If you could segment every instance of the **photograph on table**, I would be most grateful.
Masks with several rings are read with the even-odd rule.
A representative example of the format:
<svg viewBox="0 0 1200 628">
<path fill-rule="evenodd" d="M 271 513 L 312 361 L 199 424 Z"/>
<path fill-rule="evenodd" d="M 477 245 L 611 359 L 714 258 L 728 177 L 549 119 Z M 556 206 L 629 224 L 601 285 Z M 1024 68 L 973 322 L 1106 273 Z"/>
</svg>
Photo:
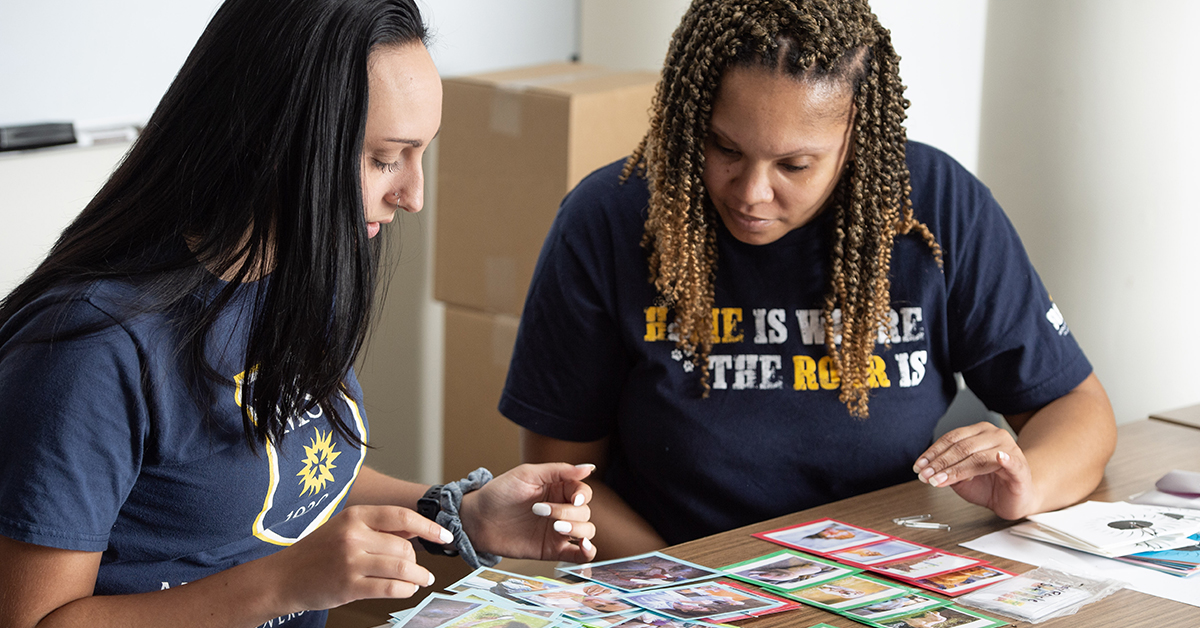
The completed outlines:
<svg viewBox="0 0 1200 628">
<path fill-rule="evenodd" d="M 879 628 L 995 628 L 1009 623 L 956 606 L 945 606 L 940 608 L 919 611 L 882 620 L 865 622 L 869 625 Z"/>
<path fill-rule="evenodd" d="M 1015 574 L 987 565 L 979 565 L 911 581 L 915 585 L 946 595 L 955 596 L 1014 577 Z"/>
<path fill-rule="evenodd" d="M 968 557 L 946 552 L 937 551 L 895 561 L 873 566 L 870 571 L 884 575 L 905 580 L 915 580 L 953 571 L 957 571 L 973 566 L 984 564 L 983 560 Z"/>
<path fill-rule="evenodd" d="M 615 614 L 598 617 L 589 618 L 585 620 L 577 620 L 569 618 L 564 618 L 557 628 L 578 628 L 581 626 L 586 626 L 586 628 L 614 628 L 631 620 L 646 612 L 644 609 L 634 607 L 630 610 Z"/>
<path fill-rule="evenodd" d="M 475 589 L 488 591 L 510 601 L 525 604 L 530 603 L 519 598 L 514 594 L 535 591 L 542 591 L 561 587 L 549 581 L 520 575 L 486 567 L 482 567 L 472 572 L 462 579 L 445 589 L 452 592 L 461 592 Z"/>
<path fill-rule="evenodd" d="M 603 584 L 624 591 L 632 591 L 676 585 L 717 576 L 719 572 L 699 565 L 668 556 L 659 552 L 653 552 L 636 556 L 563 568 L 558 571 Z"/>
<path fill-rule="evenodd" d="M 700 619 L 733 614 L 749 614 L 779 607 L 782 603 L 723 583 L 706 583 L 685 586 L 651 590 L 625 595 L 621 599 L 630 604 L 679 619 Z"/>
<path fill-rule="evenodd" d="M 439 625 L 439 628 L 546 628 L 558 624 L 557 620 L 531 614 L 512 607 L 503 607 L 495 605 L 484 605 Z"/>
<path fill-rule="evenodd" d="M 878 621 L 900 615 L 905 615 L 919 611 L 937 608 L 951 604 L 949 600 L 937 598 L 918 593 L 909 594 L 843 610 L 842 614 L 857 621 Z"/>
<path fill-rule="evenodd" d="M 843 551 L 832 553 L 828 556 L 841 562 L 860 567 L 867 567 L 877 564 L 901 559 L 936 551 L 934 548 L 892 537 L 886 540 L 856 547 Z"/>
<path fill-rule="evenodd" d="M 774 530 L 752 534 L 756 537 L 792 548 L 823 555 L 845 550 L 850 548 L 891 538 L 887 535 L 873 530 L 851 525 L 832 519 L 823 519 Z"/>
<path fill-rule="evenodd" d="M 618 598 L 624 592 L 591 582 L 564 587 L 513 594 L 518 598 L 530 603 L 561 610 L 569 617 L 576 619 L 585 619 L 625 612 L 634 608 Z"/>
<path fill-rule="evenodd" d="M 823 583 L 804 589 L 787 593 L 788 597 L 828 610 L 836 611 L 869 603 L 912 593 L 910 589 L 859 574 Z"/>
<path fill-rule="evenodd" d="M 779 596 L 786 593 L 782 591 L 757 587 L 733 580 L 723 579 L 714 582 L 726 585 L 744 592 L 779 603 L 779 606 L 762 608 L 754 608 L 743 612 L 739 611 L 724 615 L 709 617 L 706 621 L 717 623 L 728 623 L 765 615 L 785 612 L 799 608 L 801 605 L 797 600 Z"/>
<path fill-rule="evenodd" d="M 415 607 L 408 611 L 392 613 L 393 626 L 404 628 L 435 628 L 478 608 L 488 605 L 486 601 L 459 599 L 441 593 L 432 593 Z"/>
<path fill-rule="evenodd" d="M 556 620 L 562 617 L 563 612 L 559 610 L 536 606 L 525 602 L 514 602 L 481 589 L 456 593 L 452 599 L 482 602 L 504 607 L 513 607 L 527 613 Z"/>
<path fill-rule="evenodd" d="M 608 628 L 716 628 L 716 624 L 700 621 L 671 618 L 646 611 L 643 611 L 625 619 L 619 623 L 611 624 Z M 588 623 L 589 628 L 595 625 Z"/>
<path fill-rule="evenodd" d="M 730 576 L 765 588 L 783 591 L 789 591 L 807 587 L 819 582 L 857 573 L 859 570 L 791 550 L 782 550 L 777 552 L 749 560 L 725 566 L 721 570 Z"/>
</svg>

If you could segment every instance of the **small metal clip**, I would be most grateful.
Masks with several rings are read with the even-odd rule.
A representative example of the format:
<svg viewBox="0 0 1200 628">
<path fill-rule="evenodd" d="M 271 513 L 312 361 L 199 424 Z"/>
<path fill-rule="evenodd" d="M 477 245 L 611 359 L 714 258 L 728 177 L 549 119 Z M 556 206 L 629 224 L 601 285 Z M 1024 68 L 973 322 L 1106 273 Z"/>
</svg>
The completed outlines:
<svg viewBox="0 0 1200 628">
<path fill-rule="evenodd" d="M 931 518 L 932 514 L 919 515 L 896 518 L 893 519 L 893 523 L 899 525 L 904 525 L 909 522 L 925 521 Z"/>
<path fill-rule="evenodd" d="M 915 521 L 907 521 L 899 524 L 906 527 L 925 529 L 936 529 L 948 531 L 952 528 L 950 525 L 942 523 Z"/>
</svg>

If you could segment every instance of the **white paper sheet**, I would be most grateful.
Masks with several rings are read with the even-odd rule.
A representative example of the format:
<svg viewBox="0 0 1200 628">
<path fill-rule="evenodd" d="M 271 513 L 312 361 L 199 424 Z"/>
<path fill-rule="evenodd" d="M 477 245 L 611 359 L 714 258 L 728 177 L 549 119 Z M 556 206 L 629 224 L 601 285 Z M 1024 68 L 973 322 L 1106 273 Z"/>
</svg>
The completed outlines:
<svg viewBox="0 0 1200 628">
<path fill-rule="evenodd" d="M 1129 587 L 1143 593 L 1200 607 L 1200 576 L 1183 578 L 1128 564 L 1020 537 L 1003 530 L 960 544 L 970 549 L 1037 566 L 1047 566 L 1086 577 L 1114 579 L 1128 583 Z"/>
</svg>

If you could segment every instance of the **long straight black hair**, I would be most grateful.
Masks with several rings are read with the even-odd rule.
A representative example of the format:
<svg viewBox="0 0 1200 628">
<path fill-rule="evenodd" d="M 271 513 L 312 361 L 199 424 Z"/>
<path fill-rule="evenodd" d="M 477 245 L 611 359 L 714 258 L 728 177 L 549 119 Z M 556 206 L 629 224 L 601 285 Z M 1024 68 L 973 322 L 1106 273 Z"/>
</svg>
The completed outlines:
<svg viewBox="0 0 1200 628">
<path fill-rule="evenodd" d="M 244 436 L 250 445 L 283 439 L 288 418 L 320 405 L 336 431 L 357 445 L 362 442 L 331 401 L 345 390 L 345 379 L 362 345 L 369 325 L 380 257 L 379 243 L 367 238 L 361 187 L 361 154 L 368 107 L 368 56 L 379 47 L 426 43 L 426 30 L 413 0 L 227 0 L 215 14 L 127 157 L 81 214 L 68 226 L 41 265 L 0 304 L 0 324 L 50 289 L 107 278 L 133 279 L 143 286 L 144 301 L 133 309 L 169 311 L 183 330 L 182 350 L 202 407 L 206 382 L 220 377 L 206 359 L 205 347 L 214 324 L 241 284 L 269 275 L 256 292 L 244 366 L 249 383 L 242 411 Z"/>
</svg>

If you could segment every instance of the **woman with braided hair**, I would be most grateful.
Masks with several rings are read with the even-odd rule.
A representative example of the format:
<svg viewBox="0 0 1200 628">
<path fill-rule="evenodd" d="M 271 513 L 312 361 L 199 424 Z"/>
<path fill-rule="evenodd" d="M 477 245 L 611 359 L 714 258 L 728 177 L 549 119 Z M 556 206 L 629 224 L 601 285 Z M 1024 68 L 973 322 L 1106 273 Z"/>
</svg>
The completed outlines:
<svg viewBox="0 0 1200 628">
<path fill-rule="evenodd" d="M 905 138 L 905 101 L 895 50 L 865 0 L 695 0 L 674 35 L 652 110 L 650 131 L 629 159 L 592 173 L 565 200 L 547 239 L 528 297 L 500 411 L 521 426 L 526 460 L 605 460 L 593 484 L 601 557 L 638 553 L 920 477 L 1011 519 L 1071 504 L 1096 487 L 1115 442 L 1114 418 L 1105 393 L 1030 263 L 1012 226 L 986 188 L 947 155 Z M 988 423 L 959 428 L 933 442 L 932 431 L 956 394 L 956 371 L 990 409 L 1005 415 L 1020 439 Z"/>
</svg>

